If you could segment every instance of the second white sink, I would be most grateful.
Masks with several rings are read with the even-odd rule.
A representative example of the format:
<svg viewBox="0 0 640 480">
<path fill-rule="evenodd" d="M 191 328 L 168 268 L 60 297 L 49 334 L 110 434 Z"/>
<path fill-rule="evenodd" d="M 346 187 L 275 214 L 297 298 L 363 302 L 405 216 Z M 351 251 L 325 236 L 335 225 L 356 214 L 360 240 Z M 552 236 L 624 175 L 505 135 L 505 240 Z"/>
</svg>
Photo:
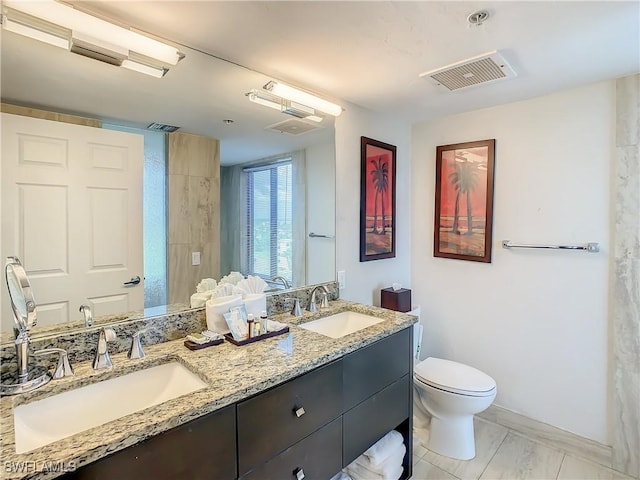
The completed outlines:
<svg viewBox="0 0 640 480">
<path fill-rule="evenodd" d="M 24 453 L 75 434 L 106 423 L 208 386 L 205 382 L 177 361 L 142 370 L 65 392 L 37 401 L 16 407 L 14 411 L 15 439 L 16 453 Z"/>
<path fill-rule="evenodd" d="M 351 311 L 346 311 L 325 317 L 299 325 L 300 327 L 326 336 L 332 338 L 340 338 L 347 335 L 384 321 L 384 319 L 363 314 Z"/>
</svg>

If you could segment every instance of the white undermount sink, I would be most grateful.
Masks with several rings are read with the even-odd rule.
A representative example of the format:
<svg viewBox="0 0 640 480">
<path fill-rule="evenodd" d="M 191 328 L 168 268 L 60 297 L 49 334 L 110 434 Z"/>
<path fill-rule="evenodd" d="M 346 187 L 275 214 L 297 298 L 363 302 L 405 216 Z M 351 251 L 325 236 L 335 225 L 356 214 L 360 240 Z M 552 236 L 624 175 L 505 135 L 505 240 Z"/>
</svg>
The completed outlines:
<svg viewBox="0 0 640 480">
<path fill-rule="evenodd" d="M 27 404 L 17 406 L 14 410 L 15 440 L 16 453 L 24 453 L 75 434 L 104 424 L 130 414 L 209 386 L 179 362 L 170 362 L 58 394 Z"/>
<path fill-rule="evenodd" d="M 384 321 L 384 319 L 363 314 L 351 311 L 346 311 L 298 325 L 299 327 L 324 335 L 331 338 L 340 338 L 347 335 Z"/>
</svg>

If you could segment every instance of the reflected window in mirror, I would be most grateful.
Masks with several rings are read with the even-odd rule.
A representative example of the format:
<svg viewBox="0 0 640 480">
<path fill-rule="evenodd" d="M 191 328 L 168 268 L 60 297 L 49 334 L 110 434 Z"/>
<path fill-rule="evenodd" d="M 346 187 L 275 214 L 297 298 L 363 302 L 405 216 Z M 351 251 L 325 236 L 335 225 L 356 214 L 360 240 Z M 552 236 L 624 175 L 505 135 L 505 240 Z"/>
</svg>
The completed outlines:
<svg viewBox="0 0 640 480">
<path fill-rule="evenodd" d="M 280 276 L 292 282 L 293 263 L 292 250 L 293 223 L 292 218 L 293 199 L 292 190 L 292 169 L 291 158 L 264 166 L 245 169 L 247 196 L 245 209 L 247 238 L 245 255 L 249 273 L 268 279 Z"/>
<path fill-rule="evenodd" d="M 143 196 L 143 227 L 144 287 L 144 307 L 149 308 L 168 304 L 167 283 L 167 199 L 166 180 L 167 162 L 165 133 L 104 123 L 102 128 L 143 135 L 144 139 Z"/>
<path fill-rule="evenodd" d="M 222 251 L 221 262 L 228 262 L 221 270 L 239 271 L 246 275 L 256 275 L 268 281 L 280 276 L 292 285 L 305 284 L 305 234 L 306 230 L 305 185 L 306 165 L 304 152 L 300 151 L 242 165 L 223 167 L 221 176 L 223 213 L 222 220 L 223 232 L 237 232 L 235 238 L 222 239 Z"/>
</svg>

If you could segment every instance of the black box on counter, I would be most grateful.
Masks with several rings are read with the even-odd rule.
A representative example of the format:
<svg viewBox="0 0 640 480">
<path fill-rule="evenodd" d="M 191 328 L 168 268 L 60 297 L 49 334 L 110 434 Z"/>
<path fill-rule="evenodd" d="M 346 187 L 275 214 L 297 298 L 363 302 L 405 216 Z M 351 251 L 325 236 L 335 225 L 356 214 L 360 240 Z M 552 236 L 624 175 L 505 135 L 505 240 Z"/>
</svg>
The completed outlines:
<svg viewBox="0 0 640 480">
<path fill-rule="evenodd" d="M 402 288 L 398 290 L 394 290 L 390 287 L 381 290 L 381 307 L 384 308 L 401 312 L 408 312 L 412 309 L 411 304 L 412 304 L 411 297 L 411 290 L 409 289 Z"/>
</svg>

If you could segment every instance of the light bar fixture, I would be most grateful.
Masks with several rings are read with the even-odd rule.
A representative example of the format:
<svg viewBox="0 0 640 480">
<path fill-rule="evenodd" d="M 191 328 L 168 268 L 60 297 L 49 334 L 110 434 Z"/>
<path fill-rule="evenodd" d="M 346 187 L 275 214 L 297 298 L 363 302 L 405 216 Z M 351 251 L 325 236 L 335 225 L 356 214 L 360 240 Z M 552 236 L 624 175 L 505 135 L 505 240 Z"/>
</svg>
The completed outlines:
<svg viewBox="0 0 640 480">
<path fill-rule="evenodd" d="M 279 82 L 273 81 L 269 81 L 263 88 L 273 94 L 283 98 L 315 109 L 334 116 L 339 116 L 342 112 L 342 108 L 338 105 L 321 98 L 314 95 Z"/>
<path fill-rule="evenodd" d="M 79 10 L 69 5 L 52 0 L 4 0 L 2 23 L 4 29 L 42 41 L 100 61 L 120 66 L 161 78 L 168 70 L 168 66 L 176 65 L 184 56 L 175 47 L 132 30 L 112 23 Z"/>
<path fill-rule="evenodd" d="M 323 120 L 322 116 L 317 114 L 316 110 L 314 108 L 288 100 L 273 94 L 267 91 L 261 91 L 253 89 L 246 94 L 246 95 L 251 102 L 274 109 L 289 115 L 319 123 Z"/>
<path fill-rule="evenodd" d="M 2 19 L 2 25 L 5 30 L 35 39 L 45 43 L 65 49 L 69 49 L 69 30 L 25 14 L 16 10 L 5 8 L 5 12 Z"/>
</svg>

